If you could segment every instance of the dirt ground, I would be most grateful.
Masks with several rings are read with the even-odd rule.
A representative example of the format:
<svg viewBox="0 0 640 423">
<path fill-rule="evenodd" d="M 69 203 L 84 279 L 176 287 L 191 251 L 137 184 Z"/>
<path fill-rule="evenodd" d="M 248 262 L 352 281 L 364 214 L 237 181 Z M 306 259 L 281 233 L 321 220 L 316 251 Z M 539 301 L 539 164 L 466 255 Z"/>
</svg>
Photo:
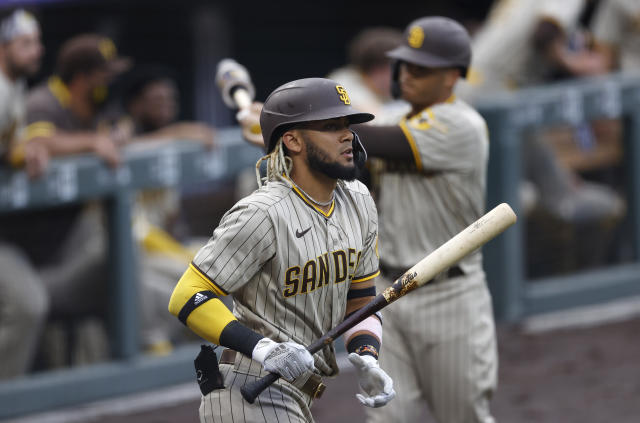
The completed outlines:
<svg viewBox="0 0 640 423">
<path fill-rule="evenodd" d="M 583 329 L 560 330 L 538 334 L 524 334 L 519 328 L 502 326 L 498 328 L 500 360 L 499 387 L 492 404 L 493 413 L 498 422 L 535 423 L 601 423 L 605 422 L 628 423 L 640 423 L 640 318 Z M 314 415 L 318 423 L 333 423 L 337 422 L 364 423 L 364 412 L 353 396 L 357 389 L 354 374 L 347 373 L 329 382 L 325 396 L 314 404 Z M 102 423 L 146 423 L 197 422 L 198 402 L 189 402 L 176 407 L 135 414 L 124 417 L 105 417 L 95 421 Z"/>
</svg>

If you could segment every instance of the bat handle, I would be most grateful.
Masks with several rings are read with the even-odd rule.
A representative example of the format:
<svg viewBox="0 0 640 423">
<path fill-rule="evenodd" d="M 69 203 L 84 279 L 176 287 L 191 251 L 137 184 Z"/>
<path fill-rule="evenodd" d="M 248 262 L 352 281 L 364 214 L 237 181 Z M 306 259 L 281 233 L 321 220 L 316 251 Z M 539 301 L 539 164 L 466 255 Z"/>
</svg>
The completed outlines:
<svg viewBox="0 0 640 423">
<path fill-rule="evenodd" d="M 252 103 L 252 99 L 248 91 L 243 87 L 238 86 L 238 87 L 232 90 L 232 95 L 235 102 L 239 109 L 245 109 L 250 107 Z"/>
<path fill-rule="evenodd" d="M 260 394 L 262 392 L 279 379 L 279 375 L 275 373 L 269 373 L 263 377 L 256 380 L 254 382 L 248 383 L 241 387 L 241 393 L 244 399 L 252 405 Z"/>
</svg>

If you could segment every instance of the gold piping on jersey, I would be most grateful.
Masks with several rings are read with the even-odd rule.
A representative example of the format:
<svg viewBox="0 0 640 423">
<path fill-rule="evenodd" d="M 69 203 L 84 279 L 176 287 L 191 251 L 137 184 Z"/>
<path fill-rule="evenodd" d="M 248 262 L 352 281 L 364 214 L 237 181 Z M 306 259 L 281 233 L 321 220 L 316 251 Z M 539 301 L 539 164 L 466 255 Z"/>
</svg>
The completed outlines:
<svg viewBox="0 0 640 423">
<path fill-rule="evenodd" d="M 51 76 L 48 81 L 48 87 L 50 91 L 58 101 L 63 108 L 67 108 L 69 104 L 70 100 L 70 93 L 68 88 L 64 82 L 57 76 Z"/>
<path fill-rule="evenodd" d="M 410 146 L 415 162 L 418 171 L 422 171 L 423 169 L 421 158 L 417 149 L 416 143 L 414 138 L 407 126 L 407 122 L 406 118 L 403 118 L 399 125 L 407 140 Z"/>
<path fill-rule="evenodd" d="M 418 130 L 423 131 L 433 127 L 444 133 L 448 133 L 448 128 L 444 125 L 436 120 L 433 112 L 429 106 L 419 113 L 409 119 L 405 117 L 398 123 L 409 144 L 415 161 L 416 167 L 418 171 L 423 171 L 423 167 L 420 155 L 414 138 L 409 129 L 408 124 Z M 451 104 L 455 102 L 457 98 L 454 93 L 445 100 L 445 103 Z M 420 118 L 426 112 L 428 119 Z"/>
<path fill-rule="evenodd" d="M 292 187 L 294 191 L 305 203 L 324 216 L 328 218 L 330 218 L 333 213 L 335 206 L 335 199 L 332 201 L 331 206 L 328 212 L 325 213 L 324 211 L 316 206 L 308 199 L 307 199 L 305 195 L 293 185 L 292 186 Z"/>
<path fill-rule="evenodd" d="M 365 275 L 361 277 L 356 279 L 352 279 L 352 283 L 361 283 L 372 279 L 380 275 L 380 270 L 375 271 L 375 272 L 368 275 Z"/>
<path fill-rule="evenodd" d="M 205 281 L 210 284 L 212 289 L 217 295 L 226 296 L 228 295 L 228 292 L 223 289 L 223 288 L 219 286 L 206 275 L 206 273 L 199 269 L 192 261 L 189 265 L 188 270 L 192 270 L 195 274 Z"/>
<path fill-rule="evenodd" d="M 37 121 L 28 125 L 25 129 L 25 136 L 22 138 L 26 141 L 38 137 L 47 137 L 52 135 L 55 133 L 56 129 L 55 125 L 51 122 L 47 121 Z"/>
<path fill-rule="evenodd" d="M 8 153 L 8 160 L 11 165 L 16 166 L 23 166 L 25 159 L 25 145 L 32 139 L 38 137 L 46 137 L 55 133 L 55 127 L 52 122 L 38 121 L 27 126 L 20 137 L 10 144 Z M 13 125 L 5 132 L 9 134 L 9 139 L 13 139 L 16 132 L 16 124 L 14 120 Z M 1 139 L 4 134 L 0 134 Z"/>
</svg>

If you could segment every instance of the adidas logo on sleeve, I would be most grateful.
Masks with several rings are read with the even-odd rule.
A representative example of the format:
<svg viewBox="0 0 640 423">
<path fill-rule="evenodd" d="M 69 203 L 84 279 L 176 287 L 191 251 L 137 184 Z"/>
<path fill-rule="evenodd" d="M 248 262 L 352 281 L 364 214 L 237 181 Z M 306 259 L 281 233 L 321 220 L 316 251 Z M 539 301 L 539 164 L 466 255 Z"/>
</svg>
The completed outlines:
<svg viewBox="0 0 640 423">
<path fill-rule="evenodd" d="M 194 305 L 198 305 L 209 298 L 208 296 L 199 292 L 195 294 L 194 301 Z"/>
</svg>

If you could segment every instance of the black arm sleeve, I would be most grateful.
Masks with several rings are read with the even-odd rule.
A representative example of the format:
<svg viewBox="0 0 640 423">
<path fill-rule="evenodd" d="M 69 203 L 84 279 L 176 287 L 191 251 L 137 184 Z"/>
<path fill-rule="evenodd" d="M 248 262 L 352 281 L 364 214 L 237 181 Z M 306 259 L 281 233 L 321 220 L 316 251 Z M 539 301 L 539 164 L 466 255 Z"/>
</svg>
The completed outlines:
<svg viewBox="0 0 640 423">
<path fill-rule="evenodd" d="M 393 161 L 408 162 L 414 162 L 414 157 L 409 142 L 400 127 L 396 125 L 386 126 L 379 126 L 363 124 L 351 125 L 351 127 L 359 136 L 366 150 L 369 157 L 379 158 Z"/>
</svg>

